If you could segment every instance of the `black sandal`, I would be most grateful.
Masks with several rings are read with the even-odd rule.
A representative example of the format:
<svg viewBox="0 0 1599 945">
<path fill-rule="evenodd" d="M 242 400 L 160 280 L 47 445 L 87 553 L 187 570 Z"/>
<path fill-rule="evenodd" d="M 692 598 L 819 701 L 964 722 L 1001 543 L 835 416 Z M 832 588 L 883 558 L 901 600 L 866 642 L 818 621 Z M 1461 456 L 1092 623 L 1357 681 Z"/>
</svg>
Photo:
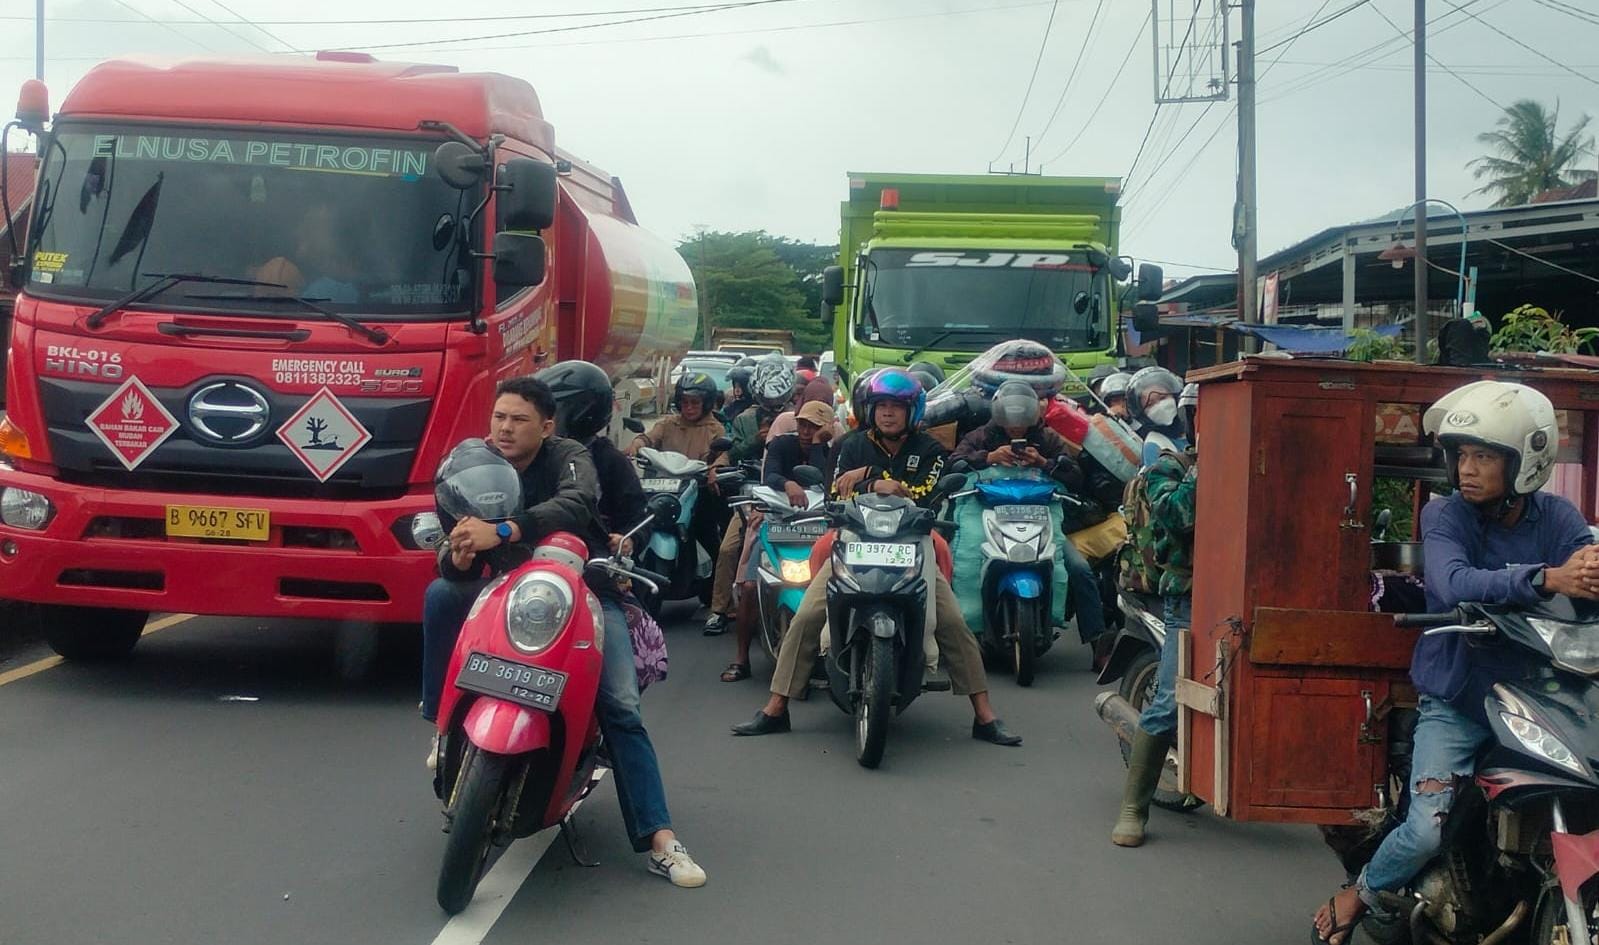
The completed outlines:
<svg viewBox="0 0 1599 945">
<path fill-rule="evenodd" d="M 749 663 L 732 662 L 721 675 L 720 679 L 724 682 L 736 682 L 751 678 L 751 668 Z"/>
<path fill-rule="evenodd" d="M 1321 937 L 1313 922 L 1312 931 L 1312 941 L 1318 945 L 1333 945 L 1333 939 L 1341 935 L 1345 937 L 1335 945 L 1348 945 L 1352 931 L 1359 923 L 1359 916 L 1344 925 L 1338 925 L 1338 916 L 1335 903 L 1337 897 L 1330 897 L 1328 903 L 1328 913 L 1332 926 L 1326 938 Z"/>
</svg>

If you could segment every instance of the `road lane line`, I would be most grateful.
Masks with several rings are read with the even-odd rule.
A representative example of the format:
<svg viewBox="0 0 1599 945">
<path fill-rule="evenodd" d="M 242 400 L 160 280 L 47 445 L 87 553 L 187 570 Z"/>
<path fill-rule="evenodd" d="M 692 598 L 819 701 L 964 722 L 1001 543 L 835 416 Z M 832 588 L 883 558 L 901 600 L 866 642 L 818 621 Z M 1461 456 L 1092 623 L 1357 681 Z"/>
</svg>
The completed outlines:
<svg viewBox="0 0 1599 945">
<path fill-rule="evenodd" d="M 525 840 L 513 843 L 479 884 L 473 899 L 466 909 L 449 920 L 430 945 L 481 945 L 511 901 L 533 871 L 545 852 L 559 834 L 559 827 L 551 827 Z M 603 768 L 599 770 L 601 780 L 609 771 Z M 584 801 L 580 801 L 573 808 L 574 814 Z"/>
<path fill-rule="evenodd" d="M 60 665 L 64 660 L 59 656 L 50 656 L 0 674 L 0 686 L 22 680 Z M 149 635 L 193 619 L 197 615 L 191 614 L 174 614 L 151 622 L 142 630 L 141 637 Z"/>
</svg>

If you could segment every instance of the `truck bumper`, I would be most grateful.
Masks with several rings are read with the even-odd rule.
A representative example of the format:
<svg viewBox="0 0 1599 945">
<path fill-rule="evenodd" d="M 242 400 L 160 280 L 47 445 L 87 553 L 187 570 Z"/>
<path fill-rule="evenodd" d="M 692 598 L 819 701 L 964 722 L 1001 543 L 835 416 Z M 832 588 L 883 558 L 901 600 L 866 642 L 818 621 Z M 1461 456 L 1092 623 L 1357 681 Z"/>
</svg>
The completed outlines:
<svg viewBox="0 0 1599 945">
<path fill-rule="evenodd" d="M 55 512 L 43 530 L 31 531 L 0 524 L 0 597 L 45 604 L 65 604 L 213 615 L 308 618 L 411 623 L 420 621 L 424 590 L 437 570 L 432 552 L 408 549 L 397 536 L 409 536 L 410 517 L 433 508 L 431 493 L 367 503 L 173 493 L 142 493 L 80 486 L 0 466 L 0 487 L 20 487 L 46 496 Z M 271 536 L 264 542 L 166 537 L 164 529 L 167 504 L 268 510 Z"/>
</svg>

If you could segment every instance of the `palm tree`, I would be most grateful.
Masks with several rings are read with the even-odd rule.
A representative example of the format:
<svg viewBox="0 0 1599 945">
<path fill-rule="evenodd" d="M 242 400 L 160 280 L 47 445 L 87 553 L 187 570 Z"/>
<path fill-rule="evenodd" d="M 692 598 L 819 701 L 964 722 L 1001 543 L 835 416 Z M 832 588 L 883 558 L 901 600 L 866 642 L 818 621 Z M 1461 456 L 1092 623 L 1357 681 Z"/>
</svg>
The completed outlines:
<svg viewBox="0 0 1599 945">
<path fill-rule="evenodd" d="M 1477 140 L 1488 147 L 1490 153 L 1468 163 L 1476 179 L 1487 182 L 1472 194 L 1491 194 L 1496 196 L 1493 206 L 1500 207 L 1524 204 L 1537 194 L 1550 189 L 1574 186 L 1578 181 L 1592 178 L 1595 172 L 1580 170 L 1575 166 L 1580 158 L 1594 153 L 1594 137 L 1585 133 L 1591 117 L 1583 114 L 1562 138 L 1558 133 L 1558 103 L 1552 112 L 1536 101 L 1524 99 L 1513 103 L 1497 121 L 1495 130 L 1479 134 Z"/>
</svg>

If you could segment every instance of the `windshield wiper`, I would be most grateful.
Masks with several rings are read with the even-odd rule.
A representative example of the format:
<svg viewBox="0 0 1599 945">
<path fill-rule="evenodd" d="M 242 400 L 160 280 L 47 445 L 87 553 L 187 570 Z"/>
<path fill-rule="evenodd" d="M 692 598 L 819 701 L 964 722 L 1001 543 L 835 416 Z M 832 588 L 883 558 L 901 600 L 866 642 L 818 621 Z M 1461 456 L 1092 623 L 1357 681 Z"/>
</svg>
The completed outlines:
<svg viewBox="0 0 1599 945">
<path fill-rule="evenodd" d="M 99 329 L 110 315 L 120 309 L 149 299 L 179 284 L 194 283 L 239 285 L 282 289 L 287 287 L 280 284 L 191 273 L 144 273 L 144 277 L 157 279 L 156 281 L 109 302 L 86 319 L 86 326 L 91 329 Z"/>
<path fill-rule="evenodd" d="M 287 302 L 297 304 L 308 310 L 319 314 L 367 338 L 377 345 L 385 344 L 391 337 L 382 329 L 369 326 L 348 315 L 328 309 L 317 303 L 332 300 L 319 298 L 310 298 L 288 294 L 278 294 L 266 296 L 249 296 L 233 294 L 202 294 L 187 296 L 194 299 L 216 301 L 249 301 L 253 303 L 276 303 Z"/>
<path fill-rule="evenodd" d="M 945 339 L 957 334 L 994 336 L 1006 333 L 992 329 L 948 329 L 906 355 L 903 360 L 908 364 L 916 360 L 917 356 L 935 347 Z"/>
</svg>

